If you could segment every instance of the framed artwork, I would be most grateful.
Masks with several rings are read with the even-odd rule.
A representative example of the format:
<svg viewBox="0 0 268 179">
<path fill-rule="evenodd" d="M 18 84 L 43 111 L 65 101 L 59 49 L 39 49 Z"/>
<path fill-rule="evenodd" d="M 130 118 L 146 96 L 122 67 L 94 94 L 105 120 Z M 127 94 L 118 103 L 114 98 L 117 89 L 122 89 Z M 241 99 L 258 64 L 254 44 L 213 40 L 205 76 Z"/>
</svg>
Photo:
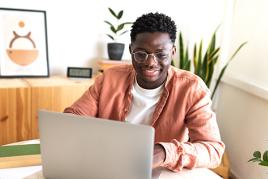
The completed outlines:
<svg viewBox="0 0 268 179">
<path fill-rule="evenodd" d="M 48 77 L 49 75 L 48 45 L 47 38 L 46 11 L 37 10 L 15 9 L 7 8 L 0 8 L 0 78 L 15 77 Z"/>
</svg>

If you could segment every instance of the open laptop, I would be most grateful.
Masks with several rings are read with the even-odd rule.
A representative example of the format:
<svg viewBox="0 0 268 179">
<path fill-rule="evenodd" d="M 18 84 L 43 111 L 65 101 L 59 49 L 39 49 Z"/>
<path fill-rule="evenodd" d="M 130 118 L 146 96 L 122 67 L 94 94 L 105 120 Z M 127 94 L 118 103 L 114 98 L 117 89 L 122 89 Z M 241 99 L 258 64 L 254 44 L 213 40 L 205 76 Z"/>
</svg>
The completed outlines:
<svg viewBox="0 0 268 179">
<path fill-rule="evenodd" d="M 128 123 L 96 118 L 63 113 L 52 112 L 39 110 L 39 125 L 43 174 L 45 178 L 58 179 L 150 179 L 152 174 L 152 164 L 154 140 L 154 129 L 150 126 L 140 125 L 136 125 Z"/>
</svg>

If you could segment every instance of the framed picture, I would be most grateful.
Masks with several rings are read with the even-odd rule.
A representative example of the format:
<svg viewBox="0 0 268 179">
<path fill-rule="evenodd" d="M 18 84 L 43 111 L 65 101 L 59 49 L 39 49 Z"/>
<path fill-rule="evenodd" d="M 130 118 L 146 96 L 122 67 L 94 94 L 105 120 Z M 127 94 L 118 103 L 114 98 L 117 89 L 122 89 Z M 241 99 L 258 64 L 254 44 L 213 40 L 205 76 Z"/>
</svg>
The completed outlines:
<svg viewBox="0 0 268 179">
<path fill-rule="evenodd" d="M 37 10 L 15 9 L 5 8 L 0 8 L 0 78 L 13 77 L 48 77 L 49 75 L 48 45 L 47 38 L 46 11 Z"/>
</svg>

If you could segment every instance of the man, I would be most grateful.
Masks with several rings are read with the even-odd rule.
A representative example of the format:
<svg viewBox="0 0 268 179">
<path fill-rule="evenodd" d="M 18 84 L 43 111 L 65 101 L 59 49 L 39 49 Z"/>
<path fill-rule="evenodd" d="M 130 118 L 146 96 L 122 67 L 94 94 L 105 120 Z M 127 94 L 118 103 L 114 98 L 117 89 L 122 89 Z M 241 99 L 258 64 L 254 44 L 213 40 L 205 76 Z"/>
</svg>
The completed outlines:
<svg viewBox="0 0 268 179">
<path fill-rule="evenodd" d="M 149 13 L 138 18 L 133 24 L 131 32 L 131 42 L 129 49 L 132 56 L 132 65 L 125 65 L 115 67 L 105 70 L 103 74 L 97 77 L 94 84 L 85 92 L 83 96 L 70 107 L 66 108 L 65 112 L 81 115 L 87 115 L 121 121 L 127 121 L 132 123 L 150 125 L 155 128 L 154 168 L 161 166 L 169 169 L 173 171 L 179 171 L 183 168 L 206 167 L 212 168 L 217 166 L 221 162 L 221 158 L 224 151 L 224 145 L 220 138 L 219 131 L 216 120 L 215 115 L 211 109 L 211 103 L 209 91 L 201 79 L 192 73 L 174 68 L 170 66 L 171 61 L 176 51 L 175 43 L 176 35 L 176 26 L 169 16 L 158 13 Z"/>
</svg>

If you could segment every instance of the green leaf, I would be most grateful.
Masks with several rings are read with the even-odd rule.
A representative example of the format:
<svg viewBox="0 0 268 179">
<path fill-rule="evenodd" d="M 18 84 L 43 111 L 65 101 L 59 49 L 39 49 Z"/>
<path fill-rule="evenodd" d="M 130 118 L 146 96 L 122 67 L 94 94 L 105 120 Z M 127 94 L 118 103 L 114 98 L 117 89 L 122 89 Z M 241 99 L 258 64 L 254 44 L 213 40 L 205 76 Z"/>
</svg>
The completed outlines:
<svg viewBox="0 0 268 179">
<path fill-rule="evenodd" d="M 125 31 L 121 33 L 120 32 L 120 36 L 128 32 L 128 30 Z"/>
<path fill-rule="evenodd" d="M 173 59 L 171 62 L 171 65 L 175 67 L 175 64 Z"/>
<path fill-rule="evenodd" d="M 208 52 L 210 53 L 214 51 L 215 50 L 216 42 L 216 31 L 215 31 L 212 37 L 208 47 Z"/>
<path fill-rule="evenodd" d="M 111 14 L 117 19 L 117 16 L 115 12 L 110 8 L 108 8 Z"/>
<path fill-rule="evenodd" d="M 116 30 L 117 32 L 123 29 L 125 24 L 123 23 L 119 25 L 118 26 Z"/>
<path fill-rule="evenodd" d="M 268 166 L 268 161 L 262 161 L 258 164 L 264 166 Z"/>
<path fill-rule="evenodd" d="M 261 158 L 261 152 L 259 151 L 255 151 L 253 154 L 254 157 L 257 158 Z"/>
<path fill-rule="evenodd" d="M 122 10 L 118 13 L 117 18 L 118 20 L 121 19 L 121 18 L 123 14 L 123 10 Z"/>
<path fill-rule="evenodd" d="M 194 47 L 193 59 L 194 67 L 194 73 L 196 71 L 197 67 L 197 47 L 195 42 Z"/>
<path fill-rule="evenodd" d="M 218 55 L 220 50 L 219 46 L 217 49 L 210 52 L 209 53 L 209 57 L 208 58 L 212 60 L 214 56 Z"/>
<path fill-rule="evenodd" d="M 211 98 L 213 99 L 214 96 L 218 86 L 220 82 L 222 77 L 224 74 L 226 69 L 231 61 L 242 48 L 243 46 L 247 44 L 247 42 L 243 42 L 236 50 L 226 64 L 222 69 L 220 72 L 220 73 L 217 79 L 216 84 L 214 87 Z"/>
<path fill-rule="evenodd" d="M 257 158 L 253 158 L 247 161 L 250 162 L 259 162 L 261 160 Z"/>
<path fill-rule="evenodd" d="M 190 69 L 191 67 L 191 62 L 192 61 L 188 60 L 185 65 L 183 69 L 184 69 L 188 71 L 192 70 Z"/>
<path fill-rule="evenodd" d="M 263 154 L 263 160 L 267 162 L 268 162 L 268 150 L 266 150 Z"/>
<path fill-rule="evenodd" d="M 114 37 L 108 34 L 106 34 L 107 36 L 113 40 L 115 40 Z"/>
<path fill-rule="evenodd" d="M 201 69 L 202 65 L 202 50 L 203 42 L 201 39 L 201 43 L 200 41 L 197 57 L 197 64 L 196 75 L 199 75 L 197 76 L 202 77 L 202 70 L 201 72 L 202 68 Z"/>
<path fill-rule="evenodd" d="M 184 54 L 183 56 L 184 51 L 184 47 L 182 34 L 180 31 L 179 36 L 179 66 L 181 70 L 183 66 L 183 58 Z"/>
<path fill-rule="evenodd" d="M 124 22 L 125 25 L 133 24 L 133 22 Z"/>
<path fill-rule="evenodd" d="M 103 21 L 106 23 L 111 26 L 113 26 L 112 23 L 111 23 L 108 21 Z"/>
<path fill-rule="evenodd" d="M 201 64 L 202 70 L 201 69 L 202 72 L 201 77 L 206 84 L 207 86 L 207 82 L 208 70 L 207 72 L 208 68 L 207 70 L 208 64 L 208 54 L 206 53 L 202 61 L 202 66 Z"/>
<path fill-rule="evenodd" d="M 117 32 L 114 26 L 111 26 L 110 28 L 112 32 L 116 34 Z"/>
</svg>

